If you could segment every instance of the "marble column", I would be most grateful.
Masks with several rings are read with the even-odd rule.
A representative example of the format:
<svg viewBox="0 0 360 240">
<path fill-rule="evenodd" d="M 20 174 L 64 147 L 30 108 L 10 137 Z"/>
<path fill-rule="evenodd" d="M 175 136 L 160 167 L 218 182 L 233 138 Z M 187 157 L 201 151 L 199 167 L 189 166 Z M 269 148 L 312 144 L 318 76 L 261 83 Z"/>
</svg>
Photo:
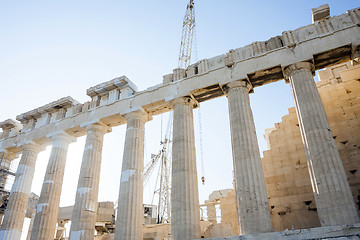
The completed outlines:
<svg viewBox="0 0 360 240">
<path fill-rule="evenodd" d="M 311 63 L 305 62 L 301 62 L 291 65 L 285 69 L 285 75 L 290 81 L 297 115 L 310 175 L 319 218 L 322 226 L 350 224 L 360 222 L 347 178 L 332 132 L 329 126 L 324 108 L 313 77 L 314 67 Z"/>
<path fill-rule="evenodd" d="M 111 128 L 107 127 L 104 123 L 100 122 L 93 123 L 82 125 L 87 131 L 87 136 L 85 145 L 80 173 L 76 195 L 75 203 L 71 220 L 70 239 L 82 240 L 93 239 L 97 214 L 98 196 L 100 173 L 102 154 L 103 140 L 104 134 L 110 132 Z"/>
<path fill-rule="evenodd" d="M 208 200 L 205 201 L 205 202 L 207 213 L 207 221 L 208 221 L 213 224 L 215 225 L 217 223 L 217 219 L 216 212 L 215 202 Z"/>
<path fill-rule="evenodd" d="M 76 139 L 67 133 L 62 131 L 63 132 L 57 132 L 47 136 L 52 142 L 52 147 L 50 156 L 46 171 L 42 188 L 36 211 L 33 227 L 30 240 L 46 240 L 53 239 L 57 222 L 60 198 L 67 155 L 68 147 L 70 143 L 76 141 Z"/>
<path fill-rule="evenodd" d="M 196 160 L 193 114 L 193 108 L 196 104 L 191 98 L 176 98 L 170 102 L 173 109 L 173 132 L 172 155 L 172 178 L 171 201 L 171 232 L 174 240 L 187 240 L 200 238 L 200 213 L 199 204 L 198 185 Z"/>
<path fill-rule="evenodd" d="M 26 212 L 33 179 L 35 169 L 35 165 L 38 153 L 41 149 L 41 146 L 35 143 L 31 142 L 22 146 L 22 155 L 16 172 L 15 177 L 14 183 L 12 187 L 11 192 L 1 228 L 0 233 L 0 239 L 7 240 L 18 240 L 20 239 Z"/>
<path fill-rule="evenodd" d="M 144 133 L 145 123 L 149 118 L 148 114 L 144 111 L 139 110 L 139 111 L 132 112 L 125 115 L 127 125 L 124 148 L 120 186 L 115 234 L 115 239 L 118 240 L 122 239 L 131 240 L 135 240 L 142 239 L 143 206 L 143 180 L 144 158 Z"/>
<path fill-rule="evenodd" d="M 270 217 L 269 205 L 260 155 L 253 117 L 250 105 L 249 92 L 251 88 L 250 84 L 246 81 L 237 81 L 228 84 L 225 88 L 228 100 L 232 147 L 233 160 L 235 180 L 235 186 L 239 224 L 239 231 L 241 235 L 248 234 L 266 232 L 272 231 L 272 227 Z"/>
</svg>

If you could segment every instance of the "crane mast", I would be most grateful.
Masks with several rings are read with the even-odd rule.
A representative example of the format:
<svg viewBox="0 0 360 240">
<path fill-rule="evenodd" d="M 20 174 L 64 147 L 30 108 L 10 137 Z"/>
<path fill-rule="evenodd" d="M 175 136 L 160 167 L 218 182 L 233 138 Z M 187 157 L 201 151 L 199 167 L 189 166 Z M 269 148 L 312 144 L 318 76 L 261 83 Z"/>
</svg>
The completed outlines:
<svg viewBox="0 0 360 240">
<path fill-rule="evenodd" d="M 190 0 L 189 4 L 187 6 L 186 12 L 184 17 L 182 29 L 182 33 L 180 49 L 179 57 L 178 62 L 178 67 L 180 68 L 187 69 L 187 68 L 190 64 L 191 59 L 192 45 L 193 37 L 195 26 L 195 15 L 194 4 L 193 0 Z"/>
<path fill-rule="evenodd" d="M 195 16 L 194 1 L 190 0 L 189 4 L 188 4 L 183 22 L 182 31 L 179 59 L 178 64 L 178 68 L 187 69 L 191 62 L 191 58 L 193 41 L 194 33 L 196 24 L 195 20 Z M 205 183 L 204 170 L 204 166 L 202 146 L 202 139 L 201 120 L 200 105 L 199 108 L 199 115 L 200 137 L 200 147 L 201 161 L 202 175 L 201 179 L 203 186 Z M 196 45 L 196 37 L 195 39 L 195 47 Z M 195 50 L 196 52 L 196 47 Z"/>
<path fill-rule="evenodd" d="M 153 199 L 155 195 L 158 195 L 157 216 L 157 223 L 169 223 L 171 220 L 171 206 L 170 202 L 171 192 L 171 165 L 172 161 L 171 157 L 172 147 L 172 114 L 170 114 L 167 129 L 164 141 L 161 141 L 162 148 L 157 155 L 153 154 L 151 157 L 151 161 L 145 166 L 143 182 L 144 186 L 148 183 L 150 175 L 155 170 L 155 166 L 159 166 L 158 177 L 156 181 L 156 188 L 154 192 Z M 195 20 L 194 1 L 191 0 L 187 5 L 182 27 L 182 33 L 178 65 L 179 68 L 187 69 L 190 64 L 194 32 L 195 28 Z M 160 185 L 157 182 L 160 177 Z M 204 177 L 202 177 L 202 181 L 204 182 Z"/>
</svg>

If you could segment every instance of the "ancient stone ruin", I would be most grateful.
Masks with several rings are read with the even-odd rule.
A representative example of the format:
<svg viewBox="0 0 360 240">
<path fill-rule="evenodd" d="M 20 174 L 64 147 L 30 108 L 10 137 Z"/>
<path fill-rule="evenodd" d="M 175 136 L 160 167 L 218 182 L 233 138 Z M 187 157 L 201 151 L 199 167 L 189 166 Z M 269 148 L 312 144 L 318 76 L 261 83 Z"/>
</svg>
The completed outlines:
<svg viewBox="0 0 360 240">
<path fill-rule="evenodd" d="M 313 10 L 313 23 L 295 30 L 287 31 L 266 41 L 256 42 L 215 57 L 201 60 L 185 69 L 174 69 L 173 73 L 164 76 L 162 83 L 141 91 L 127 78 L 123 76 L 87 89 L 87 94 L 92 100 L 81 104 L 69 96 L 17 116 L 15 120 L 9 119 L 1 122 L 0 150 L 10 161 L 21 153 L 21 157 L 1 227 L 0 238 L 10 240 L 20 239 L 29 197 L 37 154 L 47 145 L 53 145 L 41 193 L 34 213 L 30 240 L 53 239 L 58 218 L 60 197 L 68 147 L 76 138 L 86 135 L 82 164 L 71 220 L 70 239 L 93 239 L 98 206 L 99 169 L 104 135 L 114 127 L 127 124 L 114 239 L 142 240 L 143 204 L 144 132 L 145 123 L 155 115 L 173 110 L 173 130 L 172 161 L 171 238 L 177 240 L 199 239 L 204 235 L 201 231 L 194 138 L 193 111 L 201 102 L 225 95 L 228 99 L 234 167 L 238 235 L 263 234 L 262 239 L 285 239 L 288 233 L 270 233 L 274 230 L 282 231 L 284 217 L 296 219 L 296 214 L 304 214 L 304 206 L 312 209 L 316 203 L 316 212 L 305 213 L 314 216 L 311 223 L 297 222 L 299 228 L 322 226 L 316 233 L 325 235 L 330 232 L 336 232 L 342 236 L 354 229 L 360 235 L 359 217 L 354 197 L 358 194 L 350 176 L 358 171 L 359 158 L 344 153 L 343 148 L 352 149 L 354 154 L 360 154 L 357 147 L 344 133 L 352 134 L 353 129 L 335 126 L 342 121 L 350 127 L 352 119 L 331 110 L 337 103 L 332 100 L 339 90 L 326 91 L 327 85 L 336 85 L 340 79 L 332 69 L 333 76 L 318 89 L 313 78 L 315 71 L 341 64 L 346 67 L 342 70 L 358 68 L 360 49 L 360 8 L 352 9 L 341 15 L 329 17 L 329 7 L 325 5 Z M 249 98 L 249 94 L 257 87 L 284 79 L 291 85 L 295 106 L 284 120 L 267 134 L 271 148 L 261 160 Z M 347 77 L 341 87 L 349 91 L 343 101 L 359 102 L 359 79 Z M 278 147 L 274 140 L 281 137 L 290 139 L 286 149 Z M 281 163 L 289 159 L 299 167 L 295 170 Z M 323 102 L 330 101 L 329 106 L 324 108 Z M 288 150 L 294 148 L 305 152 Z M 342 107 L 345 114 L 348 108 Z"/>
</svg>

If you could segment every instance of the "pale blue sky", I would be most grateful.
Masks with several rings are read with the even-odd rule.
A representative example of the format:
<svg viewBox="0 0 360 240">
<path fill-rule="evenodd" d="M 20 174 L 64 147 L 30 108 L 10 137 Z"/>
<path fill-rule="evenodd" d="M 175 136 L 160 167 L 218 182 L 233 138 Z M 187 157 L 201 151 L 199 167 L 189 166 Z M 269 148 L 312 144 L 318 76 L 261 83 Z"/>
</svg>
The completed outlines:
<svg viewBox="0 0 360 240">
<path fill-rule="evenodd" d="M 187 1 L 91 1 L 0 1 L 0 82 L 1 86 L 0 103 L 0 121 L 10 118 L 68 95 L 81 102 L 89 101 L 86 89 L 124 74 L 138 86 L 139 90 L 161 83 L 163 75 L 170 73 L 177 67 L 182 23 Z M 311 9 L 329 2 L 332 15 L 338 15 L 359 6 L 360 1 L 350 0 L 327 1 L 323 0 L 281 0 L 238 1 L 234 0 L 195 0 L 197 28 L 197 55 L 198 60 L 215 56 L 236 48 L 247 45 L 254 41 L 263 41 L 282 33 L 311 23 Z M 213 190 L 232 187 L 232 161 L 227 99 L 223 97 L 201 104 L 206 185 L 199 185 L 200 199 L 202 203 Z M 272 127 L 294 105 L 289 85 L 282 81 L 258 88 L 251 96 L 251 101 L 261 150 L 266 150 L 266 145 L 263 136 L 265 128 Z M 116 201 L 119 185 L 125 126 L 114 128 L 112 133 L 105 137 L 99 201 Z M 61 202 L 61 206 L 73 204 L 84 142 L 84 137 L 71 146 L 68 159 Z M 149 159 L 150 154 L 158 152 L 160 137 L 160 116 L 146 124 L 146 163 Z M 49 154 L 49 149 L 39 155 L 33 191 L 39 195 Z M 194 110 L 198 154 L 198 112 Z M 144 193 L 145 203 L 149 203 L 150 195 L 149 191 Z M 201 176 L 200 159 L 198 160 L 199 180 Z"/>
</svg>

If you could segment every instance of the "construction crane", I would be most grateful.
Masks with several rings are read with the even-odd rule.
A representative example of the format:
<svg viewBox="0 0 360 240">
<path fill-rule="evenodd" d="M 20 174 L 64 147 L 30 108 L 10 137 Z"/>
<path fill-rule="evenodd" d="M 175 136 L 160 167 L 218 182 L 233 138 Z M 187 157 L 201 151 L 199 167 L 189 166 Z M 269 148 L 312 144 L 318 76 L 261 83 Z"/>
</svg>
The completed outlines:
<svg viewBox="0 0 360 240">
<path fill-rule="evenodd" d="M 190 65 L 192 49 L 192 45 L 195 27 L 195 15 L 194 4 L 193 0 L 190 0 L 189 4 L 187 6 L 186 12 L 184 17 L 182 29 L 182 33 L 180 49 L 179 57 L 178 62 L 178 67 L 181 68 L 186 69 Z"/>
<path fill-rule="evenodd" d="M 158 169 L 154 192 L 151 205 L 153 205 L 154 200 L 156 195 L 158 196 L 157 211 L 157 224 L 164 223 L 170 223 L 171 214 L 170 216 L 171 208 L 170 200 L 171 190 L 171 157 L 172 153 L 171 149 L 172 131 L 172 115 L 170 112 L 169 117 L 168 124 L 164 140 L 161 140 L 160 145 L 161 145 L 161 149 L 158 154 L 152 154 L 151 159 L 147 164 L 144 169 L 143 182 L 144 188 L 149 181 L 150 176 L 155 169 Z"/>
<path fill-rule="evenodd" d="M 171 148 L 170 144 L 170 139 L 166 139 L 163 143 L 163 148 L 161 156 L 161 165 L 159 177 L 160 177 L 160 187 L 158 191 L 159 196 L 158 203 L 158 208 L 157 223 L 171 222 L 170 221 L 170 210 L 171 212 L 170 196 L 171 192 L 170 189 L 171 183 L 170 185 L 171 167 L 171 158 L 170 154 L 171 154 L 170 148 Z"/>
<path fill-rule="evenodd" d="M 19 161 L 20 160 L 13 160 L 13 162 L 8 160 L 8 156 L 4 153 L 0 153 L 0 217 L 5 212 L 10 194 L 10 191 L 14 181 L 15 177 L 15 172 L 17 168 Z"/>
<path fill-rule="evenodd" d="M 181 39 L 180 52 L 178 62 L 178 67 L 186 70 L 191 62 L 192 49 L 196 23 L 195 20 L 195 13 L 194 2 L 195 1 L 191 0 L 187 6 L 186 12 L 184 17 L 182 29 L 182 35 Z M 201 180 L 203 185 L 205 184 L 204 167 L 203 155 L 202 136 L 201 116 L 200 105 L 199 107 L 199 111 L 200 143 L 201 165 L 202 175 Z M 196 38 L 195 43 L 196 45 Z"/>
<path fill-rule="evenodd" d="M 151 157 L 151 161 L 148 162 L 144 168 L 143 181 L 143 185 L 146 186 L 150 178 L 151 174 L 153 171 L 155 167 L 158 162 L 158 161 L 161 157 L 161 154 L 163 150 L 163 147 L 158 154 L 152 154 Z"/>
<path fill-rule="evenodd" d="M 153 202 L 155 195 L 158 195 L 157 214 L 157 223 L 170 222 L 171 217 L 170 215 L 171 207 L 170 203 L 171 187 L 171 162 L 172 118 L 172 114 L 170 114 L 167 129 L 164 140 L 161 140 L 161 149 L 158 154 L 152 154 L 151 159 L 146 165 L 144 169 L 143 181 L 144 187 L 146 186 L 152 173 L 159 165 L 158 173 L 155 185 L 155 189 L 153 197 Z M 178 63 L 179 68 L 187 69 L 191 62 L 192 47 L 195 28 L 195 16 L 194 1 L 191 0 L 187 5 L 182 27 L 182 33 Z M 201 120 L 201 115 L 199 111 L 200 137 L 201 147 L 201 156 L 202 176 L 201 180 L 204 185 L 205 179 L 203 171 L 202 143 Z"/>
</svg>

